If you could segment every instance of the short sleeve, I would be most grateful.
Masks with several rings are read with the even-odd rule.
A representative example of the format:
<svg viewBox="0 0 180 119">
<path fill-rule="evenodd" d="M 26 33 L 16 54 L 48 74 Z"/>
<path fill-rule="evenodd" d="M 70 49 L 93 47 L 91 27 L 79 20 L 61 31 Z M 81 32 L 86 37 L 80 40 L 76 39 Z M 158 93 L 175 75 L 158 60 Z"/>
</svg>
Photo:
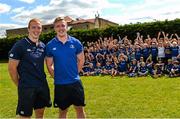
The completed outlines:
<svg viewBox="0 0 180 119">
<path fill-rule="evenodd" d="M 9 51 L 8 55 L 9 59 L 12 59 L 21 60 L 21 59 L 23 55 L 23 48 L 21 44 L 19 43 L 21 42 L 16 42 L 18 43 L 15 43 L 10 51 Z"/>
<path fill-rule="evenodd" d="M 50 45 L 46 45 L 45 50 L 45 56 L 48 57 L 53 57 L 51 50 Z"/>
<path fill-rule="evenodd" d="M 77 40 L 76 45 L 77 49 L 76 50 L 76 54 L 77 54 L 81 53 L 84 49 L 83 50 L 83 46 L 79 40 Z"/>
</svg>

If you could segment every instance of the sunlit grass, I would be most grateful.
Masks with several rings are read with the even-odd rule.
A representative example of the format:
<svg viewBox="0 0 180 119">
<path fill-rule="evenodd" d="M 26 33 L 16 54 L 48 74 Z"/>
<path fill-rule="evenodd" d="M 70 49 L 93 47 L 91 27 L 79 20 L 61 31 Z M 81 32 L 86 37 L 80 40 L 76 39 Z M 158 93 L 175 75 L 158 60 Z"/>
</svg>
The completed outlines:
<svg viewBox="0 0 180 119">
<path fill-rule="evenodd" d="M 85 88 L 86 104 L 85 110 L 88 118 L 112 118 L 110 117 L 119 118 L 135 118 L 133 117 L 142 118 L 153 118 L 151 117 L 160 118 L 180 118 L 180 81 L 179 77 L 177 78 L 169 78 L 165 77 L 156 79 L 149 77 L 131 78 L 125 77 L 116 77 L 112 78 L 109 76 L 97 76 L 95 77 L 81 77 Z M 15 86 L 10 79 L 7 70 L 7 63 L 0 63 L 0 118 L 15 117 L 15 113 L 17 101 L 17 90 Z M 52 107 L 53 108 L 47 108 L 45 113 L 45 117 L 49 117 L 53 118 L 58 116 L 58 110 Z M 53 101 L 53 80 L 47 73 L 47 77 L 51 91 L 51 97 Z M 72 105 L 67 116 L 70 117 L 76 117 L 75 112 Z"/>
</svg>

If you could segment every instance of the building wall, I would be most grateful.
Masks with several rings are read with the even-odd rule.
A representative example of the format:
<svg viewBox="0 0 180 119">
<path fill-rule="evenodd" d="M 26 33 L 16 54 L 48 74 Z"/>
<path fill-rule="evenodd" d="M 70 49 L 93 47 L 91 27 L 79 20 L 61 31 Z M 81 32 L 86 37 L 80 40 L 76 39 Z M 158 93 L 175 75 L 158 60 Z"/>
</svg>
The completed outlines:
<svg viewBox="0 0 180 119">
<path fill-rule="evenodd" d="M 12 29 L 6 30 L 7 37 L 11 37 L 19 35 L 27 35 L 28 33 L 28 29 L 26 28 L 20 28 L 16 29 Z M 43 25 L 42 30 L 43 33 L 46 33 L 50 31 L 54 30 L 53 25 L 51 24 L 47 25 Z"/>
<path fill-rule="evenodd" d="M 88 23 L 90 22 L 76 24 L 70 25 L 73 27 L 70 29 L 87 29 L 102 28 L 106 28 L 112 26 L 116 26 L 119 24 L 113 23 L 112 22 L 99 18 L 98 17 L 95 21 L 95 23 Z"/>
<path fill-rule="evenodd" d="M 28 34 L 28 32 L 27 28 L 21 28 L 17 29 L 14 29 L 6 30 L 7 37 L 15 36 L 20 35 L 24 35 Z"/>
<path fill-rule="evenodd" d="M 106 28 L 112 26 L 117 26 L 118 24 L 113 23 L 103 19 L 99 18 L 99 28 Z"/>
<path fill-rule="evenodd" d="M 42 30 L 43 33 L 47 33 L 47 32 L 55 30 L 54 29 L 54 28 L 53 24 L 48 24 L 50 25 L 43 25 Z"/>
<path fill-rule="evenodd" d="M 76 24 L 70 25 L 73 27 L 70 29 L 93 29 L 94 28 L 94 24 L 92 23 L 78 23 L 80 24 Z"/>
<path fill-rule="evenodd" d="M 102 28 L 106 28 L 110 26 L 116 26 L 119 24 L 114 23 L 104 19 L 96 17 L 95 22 L 95 23 L 86 22 L 84 23 L 70 24 L 68 25 L 72 28 L 70 29 L 87 29 Z M 28 32 L 27 28 L 21 28 L 17 29 L 14 29 L 6 30 L 7 37 L 15 36 L 19 35 L 23 35 L 28 34 Z M 53 25 L 54 24 L 50 24 L 46 25 L 43 25 L 42 32 L 44 33 L 48 33 L 46 32 L 52 31 L 54 30 Z"/>
</svg>

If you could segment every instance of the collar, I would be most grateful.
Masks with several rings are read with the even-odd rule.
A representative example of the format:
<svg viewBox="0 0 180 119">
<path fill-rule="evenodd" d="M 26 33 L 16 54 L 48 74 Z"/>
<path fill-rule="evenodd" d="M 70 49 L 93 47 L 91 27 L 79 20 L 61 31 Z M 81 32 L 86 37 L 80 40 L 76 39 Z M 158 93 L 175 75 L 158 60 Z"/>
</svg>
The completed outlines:
<svg viewBox="0 0 180 119">
<path fill-rule="evenodd" d="M 37 46 L 36 45 L 36 43 L 31 40 L 27 37 L 27 38 L 24 39 L 29 43 L 29 44 Z M 38 40 L 38 44 L 39 46 L 39 42 Z"/>
<path fill-rule="evenodd" d="M 58 42 L 62 43 L 63 45 L 62 41 L 57 38 L 59 37 L 55 36 L 55 41 Z M 71 38 L 68 34 L 67 39 L 67 40 L 64 44 L 65 44 L 71 40 Z"/>
</svg>

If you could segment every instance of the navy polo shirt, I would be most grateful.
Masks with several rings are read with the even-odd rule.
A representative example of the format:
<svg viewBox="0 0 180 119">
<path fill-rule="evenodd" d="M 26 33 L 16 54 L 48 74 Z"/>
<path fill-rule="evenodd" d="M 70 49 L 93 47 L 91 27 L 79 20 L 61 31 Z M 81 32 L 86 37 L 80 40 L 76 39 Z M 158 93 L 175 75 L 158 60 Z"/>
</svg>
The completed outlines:
<svg viewBox="0 0 180 119">
<path fill-rule="evenodd" d="M 68 37 L 67 41 L 63 44 L 57 37 L 54 38 L 50 41 L 48 43 L 46 47 L 46 55 L 47 57 L 51 57 L 53 58 L 54 66 L 54 84 L 70 84 L 80 80 L 79 74 L 78 71 L 77 59 L 77 55 L 83 51 L 83 47 L 79 40 L 73 37 L 69 36 Z"/>
<path fill-rule="evenodd" d="M 25 39 L 20 40 L 14 44 L 14 45 L 10 51 L 9 52 L 9 59 L 19 60 L 19 63 L 17 68 L 20 79 L 19 82 L 19 86 L 30 87 L 37 87 L 43 85 L 47 83 L 46 78 L 46 76 L 44 72 L 44 63 L 45 51 L 45 47 L 44 43 L 40 42 L 36 47 L 36 44 L 29 39 L 27 38 L 23 38 Z"/>
</svg>

